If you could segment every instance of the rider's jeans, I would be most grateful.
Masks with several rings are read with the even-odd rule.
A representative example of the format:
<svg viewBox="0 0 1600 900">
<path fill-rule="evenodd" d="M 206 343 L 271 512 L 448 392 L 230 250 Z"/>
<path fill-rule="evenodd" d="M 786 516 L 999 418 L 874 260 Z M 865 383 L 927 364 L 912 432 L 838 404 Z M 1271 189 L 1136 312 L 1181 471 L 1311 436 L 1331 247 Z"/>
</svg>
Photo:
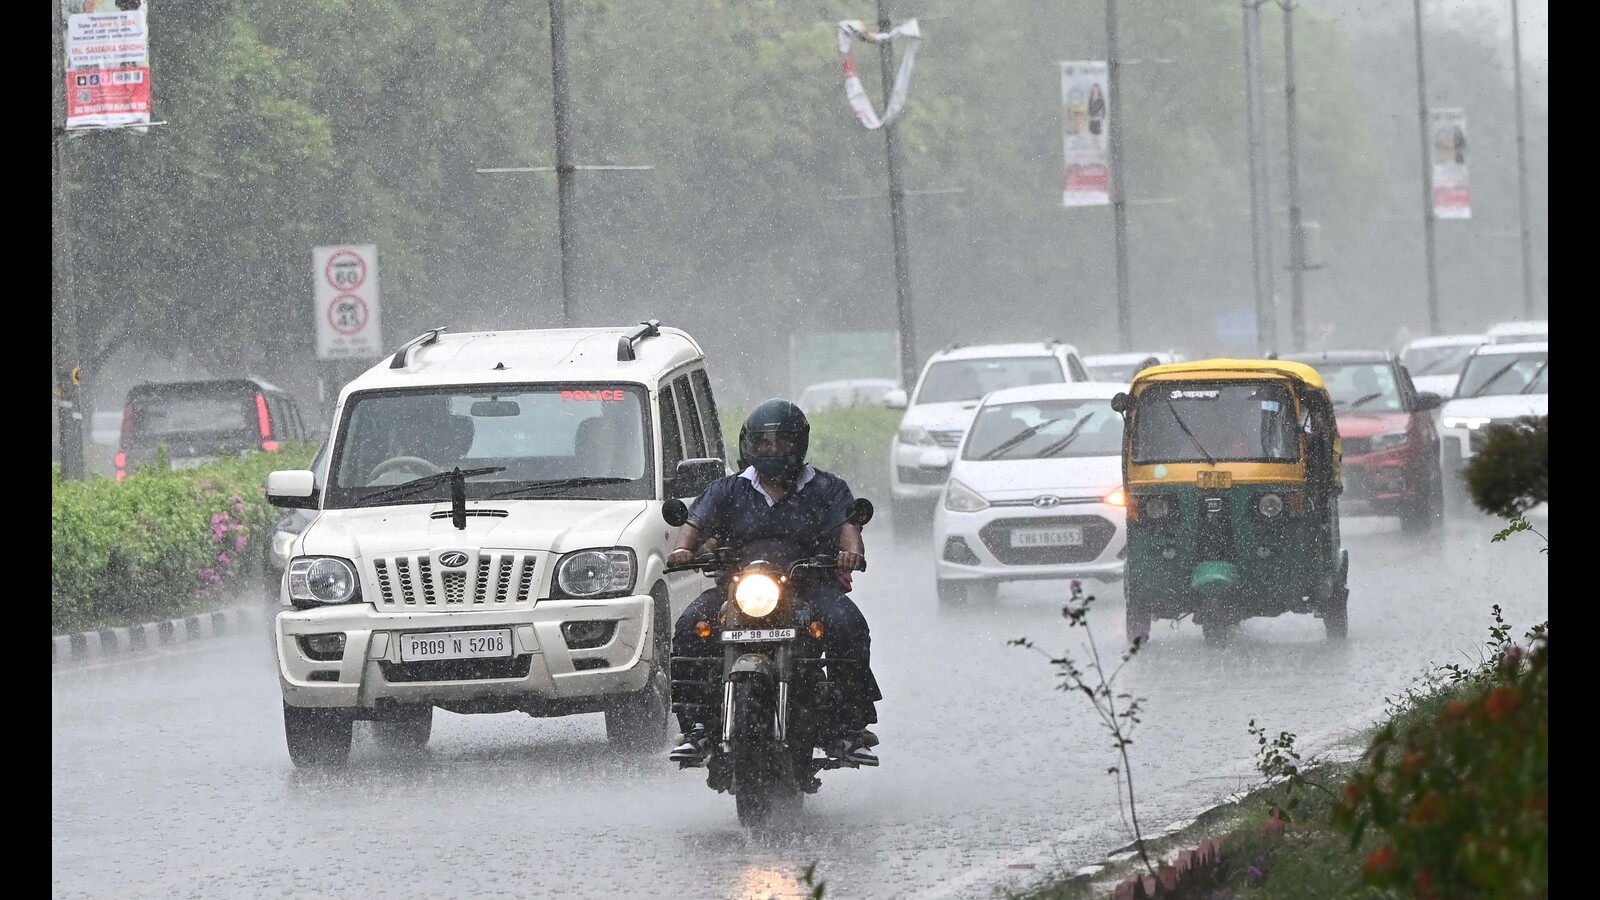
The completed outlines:
<svg viewBox="0 0 1600 900">
<path fill-rule="evenodd" d="M 837 723 L 839 727 L 854 731 L 877 721 L 874 703 L 882 696 L 870 666 L 870 632 L 865 618 L 854 601 L 831 585 L 809 585 L 806 603 L 814 618 L 824 624 L 823 656 L 859 660 L 859 666 L 841 667 L 829 677 L 838 684 L 844 696 Z M 719 586 L 703 591 L 679 617 L 674 628 L 672 647 L 674 656 L 703 658 L 718 657 L 723 651 L 717 636 L 718 614 L 725 594 Z M 695 624 L 702 621 L 713 623 L 713 637 L 701 638 L 695 634 Z M 690 713 L 678 710 L 680 728 L 686 732 L 697 722 Z"/>
</svg>

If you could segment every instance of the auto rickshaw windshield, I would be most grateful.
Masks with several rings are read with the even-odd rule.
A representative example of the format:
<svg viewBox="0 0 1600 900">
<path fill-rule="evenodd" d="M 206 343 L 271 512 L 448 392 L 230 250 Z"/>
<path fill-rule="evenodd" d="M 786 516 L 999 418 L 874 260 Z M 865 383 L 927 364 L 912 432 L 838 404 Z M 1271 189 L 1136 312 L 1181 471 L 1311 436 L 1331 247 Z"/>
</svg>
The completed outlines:
<svg viewBox="0 0 1600 900">
<path fill-rule="evenodd" d="M 1137 464 L 1233 461 L 1298 462 L 1301 453 L 1294 398 L 1287 385 L 1274 381 L 1156 382 L 1140 393 L 1134 408 L 1131 462 Z"/>
</svg>

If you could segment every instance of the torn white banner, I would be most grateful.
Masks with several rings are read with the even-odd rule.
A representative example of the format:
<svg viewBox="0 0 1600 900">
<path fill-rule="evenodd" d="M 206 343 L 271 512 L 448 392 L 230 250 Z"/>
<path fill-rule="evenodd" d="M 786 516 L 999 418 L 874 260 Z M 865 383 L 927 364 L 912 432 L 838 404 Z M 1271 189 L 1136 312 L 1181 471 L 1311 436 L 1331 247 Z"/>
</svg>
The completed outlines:
<svg viewBox="0 0 1600 900">
<path fill-rule="evenodd" d="M 871 131 L 893 123 L 904 110 L 909 81 L 921 35 L 916 19 L 910 19 L 888 32 L 878 33 L 866 31 L 864 23 L 858 20 L 839 21 L 837 28 L 837 44 L 842 60 L 847 98 L 858 120 Z M 872 44 L 905 38 L 906 46 L 890 94 L 887 108 L 880 119 L 865 92 L 853 59 L 852 46 L 856 38 Z"/>
</svg>

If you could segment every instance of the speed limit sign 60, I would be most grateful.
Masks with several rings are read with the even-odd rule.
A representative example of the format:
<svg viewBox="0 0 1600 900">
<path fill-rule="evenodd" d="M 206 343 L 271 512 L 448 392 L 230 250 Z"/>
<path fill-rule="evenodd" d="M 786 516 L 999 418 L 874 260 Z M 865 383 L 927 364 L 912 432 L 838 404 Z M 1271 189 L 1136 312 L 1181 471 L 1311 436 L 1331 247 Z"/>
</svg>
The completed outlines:
<svg viewBox="0 0 1600 900">
<path fill-rule="evenodd" d="M 375 245 L 314 247 L 313 259 L 318 359 L 374 359 L 384 355 L 380 325 L 379 280 Z"/>
</svg>

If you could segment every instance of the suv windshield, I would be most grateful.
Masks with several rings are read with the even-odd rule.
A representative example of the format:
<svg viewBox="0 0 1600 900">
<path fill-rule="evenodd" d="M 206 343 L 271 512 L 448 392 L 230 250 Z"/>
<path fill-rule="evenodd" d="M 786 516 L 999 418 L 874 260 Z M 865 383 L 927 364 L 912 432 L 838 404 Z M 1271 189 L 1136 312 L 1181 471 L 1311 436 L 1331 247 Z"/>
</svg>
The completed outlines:
<svg viewBox="0 0 1600 900">
<path fill-rule="evenodd" d="M 1452 375 L 1460 373 L 1466 362 L 1478 344 L 1460 344 L 1454 345 L 1419 347 L 1409 348 L 1403 352 L 1401 360 L 1414 378 L 1426 375 Z"/>
<path fill-rule="evenodd" d="M 1111 456 L 1121 455 L 1122 417 L 1112 410 L 1109 399 L 1059 399 L 989 405 L 978 411 L 961 458 L 971 460 L 995 460 Z"/>
<path fill-rule="evenodd" d="M 997 389 L 1037 384 L 1064 383 L 1066 379 L 1061 362 L 1053 356 L 945 360 L 932 364 L 923 379 L 914 402 L 918 404 L 979 400 L 989 392 Z"/>
<path fill-rule="evenodd" d="M 1132 462 L 1138 464 L 1232 460 L 1291 462 L 1300 458 L 1293 398 L 1286 385 L 1275 382 L 1228 381 L 1224 382 L 1162 382 L 1151 385 L 1139 395 L 1132 420 L 1134 426 Z"/>
<path fill-rule="evenodd" d="M 538 384 L 446 387 L 409 391 L 377 391 L 350 397 L 328 475 L 325 508 L 355 507 L 368 502 L 437 503 L 450 497 L 450 480 L 418 481 L 429 475 L 452 470 L 502 469 L 476 474 L 465 480 L 466 498 L 648 499 L 654 494 L 643 389 L 638 386 Z M 389 490 L 416 480 L 417 490 Z"/>
<path fill-rule="evenodd" d="M 1336 411 L 1386 412 L 1401 411 L 1404 405 L 1393 370 L 1387 362 L 1341 364 L 1317 363 L 1315 367 L 1325 383 Z"/>
<path fill-rule="evenodd" d="M 1547 351 L 1531 351 L 1517 354 L 1498 353 L 1473 355 L 1463 371 L 1454 396 L 1462 398 L 1484 396 L 1548 393 Z"/>
</svg>

